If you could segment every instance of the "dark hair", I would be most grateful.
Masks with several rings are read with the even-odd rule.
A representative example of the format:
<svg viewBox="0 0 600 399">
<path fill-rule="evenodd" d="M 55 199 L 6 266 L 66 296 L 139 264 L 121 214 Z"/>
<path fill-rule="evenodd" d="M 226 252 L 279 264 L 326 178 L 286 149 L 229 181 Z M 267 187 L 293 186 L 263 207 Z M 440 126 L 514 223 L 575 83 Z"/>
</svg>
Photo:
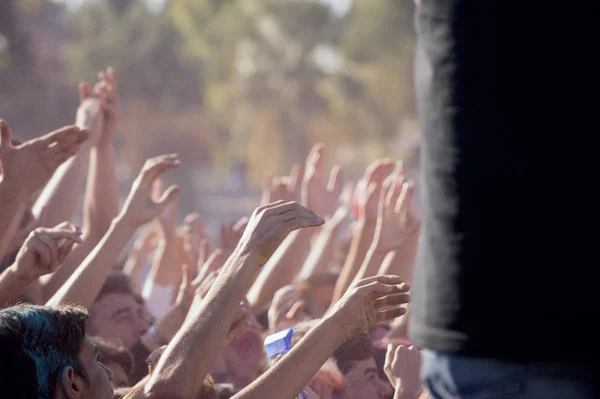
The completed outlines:
<svg viewBox="0 0 600 399">
<path fill-rule="evenodd" d="M 362 333 L 347 341 L 339 347 L 332 356 L 343 375 L 345 375 L 353 369 L 356 361 L 366 360 L 372 357 L 374 349 L 370 336 L 366 333 Z"/>
<path fill-rule="evenodd" d="M 101 362 L 105 364 L 112 362 L 119 364 L 130 378 L 133 370 L 133 356 L 121 343 L 107 340 L 100 337 L 92 337 L 91 339 L 98 347 Z"/>
<path fill-rule="evenodd" d="M 239 392 L 239 390 L 235 389 L 234 385 L 230 383 L 221 383 L 215 385 L 215 393 L 218 399 L 229 399 Z"/>
<path fill-rule="evenodd" d="M 387 352 L 387 347 L 380 342 L 377 342 L 374 347 L 373 357 L 375 361 L 377 367 L 377 371 L 380 379 L 384 381 L 388 381 L 388 378 L 385 373 L 384 369 Z"/>
<path fill-rule="evenodd" d="M 36 398 L 49 399 L 53 397 L 57 381 L 66 367 L 71 367 L 87 381 L 87 375 L 79 359 L 80 350 L 86 334 L 85 322 L 88 317 L 87 311 L 81 307 L 65 306 L 54 308 L 32 305 L 19 305 L 0 310 L 0 352 L 2 356 L 0 363 L 0 385 L 5 396 L 12 398 Z"/>
<path fill-rule="evenodd" d="M 96 299 L 96 302 L 105 295 L 114 293 L 135 295 L 131 285 L 130 277 L 125 274 L 121 272 L 115 271 L 110 272 L 103 285 Z"/>
</svg>

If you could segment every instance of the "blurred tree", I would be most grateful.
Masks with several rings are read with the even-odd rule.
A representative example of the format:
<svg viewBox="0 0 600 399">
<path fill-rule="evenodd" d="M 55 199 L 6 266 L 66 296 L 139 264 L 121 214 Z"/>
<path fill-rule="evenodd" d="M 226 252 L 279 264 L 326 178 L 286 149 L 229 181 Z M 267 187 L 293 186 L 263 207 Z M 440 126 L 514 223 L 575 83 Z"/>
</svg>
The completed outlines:
<svg viewBox="0 0 600 399">
<path fill-rule="evenodd" d="M 414 113 L 411 81 L 413 45 L 411 2 L 378 2 L 355 0 L 350 13 L 338 15 L 325 2 L 296 0 L 212 1 L 181 0 L 169 4 L 168 11 L 184 40 L 183 57 L 197 62 L 206 90 L 205 110 L 213 126 L 222 132 L 221 139 L 227 155 L 225 168 L 238 160 L 246 160 L 252 181 L 259 182 L 265 168 L 279 173 L 286 172 L 291 163 L 302 161 L 312 142 L 323 141 L 339 145 L 377 142 L 381 149 L 360 162 L 359 166 L 386 151 L 386 145 L 397 132 L 403 118 Z M 286 155 L 279 159 L 270 155 L 281 150 Z"/>
<path fill-rule="evenodd" d="M 133 1 L 112 1 L 108 3 L 89 4 L 71 16 L 70 23 L 75 39 L 67 49 L 73 76 L 82 79 L 93 80 L 100 69 L 106 65 L 112 65 L 116 67 L 123 82 L 122 89 L 123 96 L 133 98 L 146 98 L 151 103 L 158 106 L 167 102 L 183 107 L 202 104 L 203 89 L 202 82 L 197 79 L 198 75 L 194 69 L 198 65 L 191 65 L 180 58 L 177 52 L 179 45 L 179 38 L 169 19 L 160 14 L 151 14 L 145 6 Z"/>
<path fill-rule="evenodd" d="M 3 0 L 0 4 L 0 92 L 8 94 L 22 82 L 32 75 L 33 57 L 31 50 L 29 37 L 22 28 L 19 22 L 19 18 L 16 0 Z"/>
</svg>

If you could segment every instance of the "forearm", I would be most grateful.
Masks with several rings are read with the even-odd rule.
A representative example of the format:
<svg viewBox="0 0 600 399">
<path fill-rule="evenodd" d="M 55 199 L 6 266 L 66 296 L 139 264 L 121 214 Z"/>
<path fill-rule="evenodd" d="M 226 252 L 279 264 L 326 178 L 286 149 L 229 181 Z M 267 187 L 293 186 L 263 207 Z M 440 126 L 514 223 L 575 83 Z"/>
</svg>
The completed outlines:
<svg viewBox="0 0 600 399">
<path fill-rule="evenodd" d="M 412 282 L 415 261 L 417 253 L 419 241 L 419 233 L 416 232 L 407 237 L 403 246 L 386 257 L 377 274 L 384 275 L 396 275 L 400 276 L 408 283 Z"/>
<path fill-rule="evenodd" d="M 321 273 L 327 271 L 334 257 L 336 232 L 330 229 L 323 227 L 310 251 L 310 252 L 299 273 L 298 280 L 306 280 L 312 275 Z"/>
<path fill-rule="evenodd" d="M 310 244 L 310 240 L 312 232 L 310 229 L 296 231 L 290 234 L 265 265 L 249 291 L 247 297 L 253 309 L 257 310 L 261 310 L 269 306 L 271 300 L 278 289 L 293 282 L 298 270 L 302 264 Z"/>
<path fill-rule="evenodd" d="M 90 254 L 98 244 L 100 239 L 95 240 L 90 237 L 84 237 L 81 244 L 76 245 L 60 267 L 53 273 L 40 277 L 40 283 L 42 300 L 45 302 L 49 300 L 66 282 L 75 272 L 82 263 Z"/>
<path fill-rule="evenodd" d="M 265 398 L 292 399 L 297 398 L 298 395 L 310 381 L 319 369 L 344 340 L 338 333 L 339 329 L 332 319 L 324 319 L 314 328 L 280 360 L 264 374 L 232 398 L 235 399 L 261 399 Z"/>
<path fill-rule="evenodd" d="M 0 260 L 9 253 L 8 252 L 12 250 L 11 245 L 12 241 L 19 230 L 24 215 L 27 207 L 27 201 L 16 201 L 18 204 L 12 215 L 12 220 L 5 229 L 0 239 Z"/>
<path fill-rule="evenodd" d="M 247 255 L 242 256 L 234 253 L 223 269 L 217 280 L 200 307 L 196 308 L 170 343 L 160 360 L 154 373 L 145 388 L 145 397 L 154 398 L 168 397 L 179 398 L 192 398 L 196 397 L 230 327 L 239 304 L 255 276 L 256 267 Z"/>
<path fill-rule="evenodd" d="M 400 382 L 396 384 L 395 389 L 394 399 L 418 399 L 421 397 L 422 389 L 410 390 L 406 390 L 402 388 L 402 384 Z"/>
<path fill-rule="evenodd" d="M 118 212 L 118 200 L 116 190 L 116 179 L 114 169 L 114 161 L 112 153 L 112 146 L 104 145 L 108 148 L 92 148 L 89 158 L 89 171 L 84 202 L 84 211 L 83 242 L 73 249 L 61 268 L 52 274 L 42 277 L 42 300 L 48 300 L 57 292 L 96 246 L 109 228 L 111 222 L 116 216 Z M 70 194 L 70 188 L 64 187 L 66 194 Z M 76 203 L 71 204 L 74 208 Z"/>
<path fill-rule="evenodd" d="M 130 251 L 130 254 L 125 264 L 123 269 L 123 273 L 130 277 L 133 287 L 137 294 L 141 294 L 144 284 L 142 280 L 142 270 L 148 258 L 143 254 L 135 250 L 135 248 Z"/>
<path fill-rule="evenodd" d="M 159 336 L 168 342 L 171 341 L 174 336 L 180 328 L 185 320 L 187 312 L 179 306 L 174 305 L 169 310 L 166 315 L 159 320 L 155 322 L 154 326 Z M 143 344 L 151 351 L 157 349 L 162 345 L 153 337 L 147 332 L 141 339 Z"/>
<path fill-rule="evenodd" d="M 101 143 L 92 150 L 90 156 L 90 166 L 84 204 L 84 231 L 96 237 L 102 237 L 109 227 L 112 221 L 117 215 L 119 210 L 118 191 L 115 167 L 115 160 L 112 142 Z"/>
<path fill-rule="evenodd" d="M 377 273 L 385 258 L 387 253 L 378 248 L 377 244 L 374 242 L 368 250 L 361 267 L 354 278 L 353 283 L 365 278 L 377 275 Z"/>
<path fill-rule="evenodd" d="M 0 179 L 0 247 L 0 259 L 6 255 L 6 251 L 14 234 L 16 226 L 20 221 L 16 219 L 19 212 L 20 204 L 26 201 L 26 195 L 12 185 Z"/>
<path fill-rule="evenodd" d="M 137 228 L 120 217 L 116 217 L 113 221 L 110 228 L 92 252 L 87 256 L 83 262 L 69 278 L 66 282 L 47 303 L 48 306 L 57 306 L 70 303 L 76 303 L 89 309 L 94 302 L 106 278 L 110 272 L 120 253 Z"/>
<path fill-rule="evenodd" d="M 10 302 L 15 300 L 18 295 L 20 295 L 31 281 L 21 278 L 17 274 L 13 265 L 0 274 L 0 309 L 5 307 L 10 306 Z"/>
<path fill-rule="evenodd" d="M 84 187 L 89 158 L 89 149 L 82 148 L 74 157 L 68 160 L 59 167 L 45 187 L 32 208 L 32 212 L 38 222 L 38 227 L 50 227 L 55 226 L 65 221 L 71 221 L 80 199 Z"/>
<path fill-rule="evenodd" d="M 181 270 L 179 265 L 174 264 L 177 262 L 175 238 L 162 238 L 158 246 L 156 254 L 151 268 L 143 286 L 142 294 L 145 298 L 149 298 L 152 294 L 153 288 L 156 284 L 165 287 L 172 286 L 177 283 L 177 275 L 173 272 L 176 270 Z"/>
<path fill-rule="evenodd" d="M 342 297 L 354 279 L 355 276 L 362 264 L 373 239 L 375 231 L 375 224 L 361 223 L 358 227 L 356 233 L 353 237 L 350 249 L 336 285 L 332 302 L 334 305 Z"/>
</svg>

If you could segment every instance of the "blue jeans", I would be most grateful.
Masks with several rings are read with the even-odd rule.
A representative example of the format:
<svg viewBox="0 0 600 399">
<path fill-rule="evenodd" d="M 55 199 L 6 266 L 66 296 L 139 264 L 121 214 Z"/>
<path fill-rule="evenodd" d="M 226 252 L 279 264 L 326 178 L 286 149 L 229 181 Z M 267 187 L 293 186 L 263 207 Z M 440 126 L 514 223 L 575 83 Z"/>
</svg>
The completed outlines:
<svg viewBox="0 0 600 399">
<path fill-rule="evenodd" d="M 451 355 L 425 350 L 423 354 L 422 365 L 422 379 L 434 399 L 587 399 L 600 398 L 599 385 L 595 377 L 600 377 L 593 367 L 541 364 L 533 364 L 515 363 L 498 360 Z"/>
</svg>

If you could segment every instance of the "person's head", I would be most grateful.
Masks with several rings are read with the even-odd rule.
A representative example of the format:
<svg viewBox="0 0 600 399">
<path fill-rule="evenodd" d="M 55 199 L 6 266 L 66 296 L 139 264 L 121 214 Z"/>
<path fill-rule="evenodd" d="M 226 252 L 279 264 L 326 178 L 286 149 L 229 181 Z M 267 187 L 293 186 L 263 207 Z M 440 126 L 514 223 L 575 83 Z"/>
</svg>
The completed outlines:
<svg viewBox="0 0 600 399">
<path fill-rule="evenodd" d="M 333 357 L 339 369 L 344 376 L 347 387 L 347 399 L 381 399 L 385 398 L 392 393 L 392 389 L 390 385 L 379 377 L 377 366 L 373 357 L 373 345 L 368 334 L 363 333 L 348 341 L 339 347 L 334 353 Z"/>
<path fill-rule="evenodd" d="M 260 370 L 266 359 L 261 332 L 254 329 L 248 329 L 242 334 L 233 339 L 226 347 L 222 349 L 222 354 L 228 374 L 237 382 L 248 384 L 256 377 Z"/>
<path fill-rule="evenodd" d="M 85 325 L 88 315 L 85 309 L 67 306 L 58 308 L 30 305 L 20 305 L 15 307 L 0 310 L 0 352 L 2 356 L 0 363 L 0 384 L 3 396 L 14 398 L 34 398 L 51 399 L 55 398 L 84 399 L 113 399 L 113 392 L 110 382 L 112 372 L 98 360 L 97 348 L 86 335 Z"/>
<path fill-rule="evenodd" d="M 347 391 L 344 377 L 334 362 L 330 359 L 322 366 L 309 383 L 309 387 L 318 395 L 319 399 L 339 399 L 347 397 Z"/>
<path fill-rule="evenodd" d="M 112 370 L 113 374 L 111 383 L 114 388 L 126 387 L 130 386 L 130 376 L 133 370 L 133 358 L 131 353 L 121 344 L 119 342 L 109 341 L 99 337 L 91 337 L 92 341 L 98 348 L 101 362 Z"/>
<path fill-rule="evenodd" d="M 144 307 L 138 301 L 132 289 L 129 277 L 119 272 L 111 272 L 105 282 L 91 310 L 88 325 L 91 334 L 113 341 L 120 340 L 127 350 L 131 350 L 150 326 Z"/>
</svg>

